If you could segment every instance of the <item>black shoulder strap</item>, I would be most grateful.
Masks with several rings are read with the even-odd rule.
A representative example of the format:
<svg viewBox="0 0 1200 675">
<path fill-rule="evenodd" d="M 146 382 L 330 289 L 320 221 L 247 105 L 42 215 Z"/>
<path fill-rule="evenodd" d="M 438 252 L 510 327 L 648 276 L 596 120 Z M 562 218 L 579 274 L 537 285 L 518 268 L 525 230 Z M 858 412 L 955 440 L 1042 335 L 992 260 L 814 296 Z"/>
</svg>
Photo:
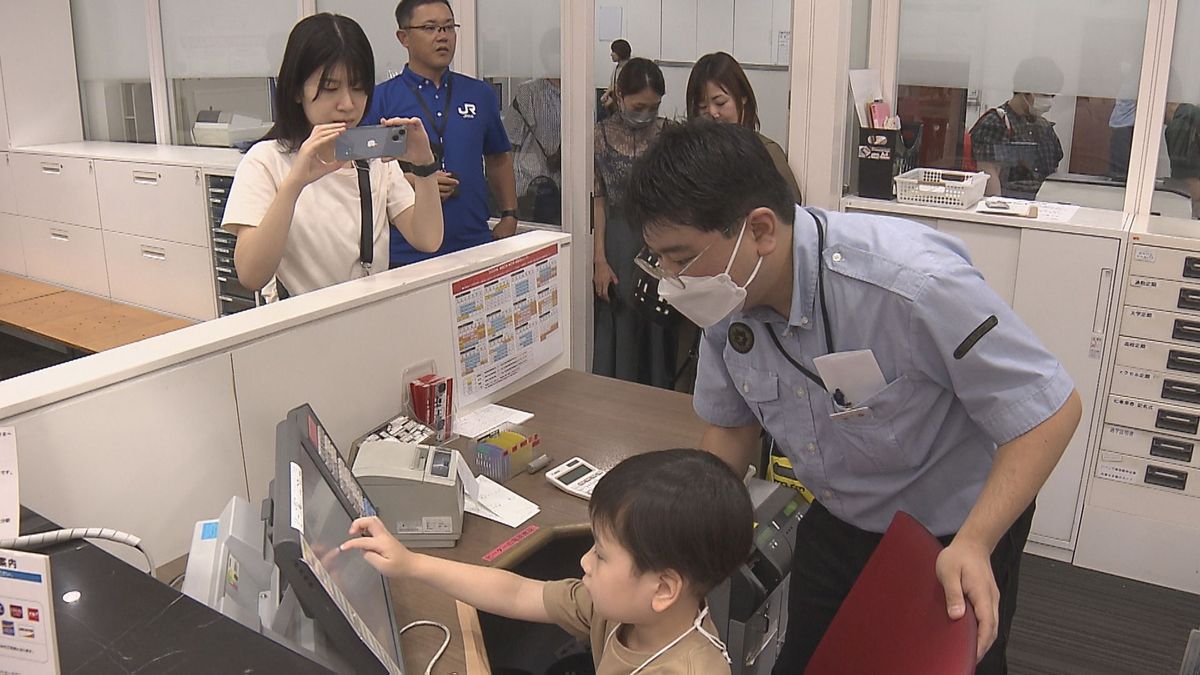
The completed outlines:
<svg viewBox="0 0 1200 675">
<path fill-rule="evenodd" d="M 360 261 L 365 270 L 370 270 L 373 262 L 373 217 L 369 165 L 366 160 L 355 160 L 354 164 L 357 171 L 361 210 Z"/>
</svg>

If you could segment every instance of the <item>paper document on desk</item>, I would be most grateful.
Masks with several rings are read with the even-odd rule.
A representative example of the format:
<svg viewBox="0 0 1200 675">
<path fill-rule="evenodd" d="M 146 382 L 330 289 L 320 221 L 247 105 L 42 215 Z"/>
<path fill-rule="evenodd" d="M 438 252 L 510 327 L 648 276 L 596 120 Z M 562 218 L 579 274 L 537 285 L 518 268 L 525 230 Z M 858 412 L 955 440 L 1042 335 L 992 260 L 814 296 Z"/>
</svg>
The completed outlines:
<svg viewBox="0 0 1200 675">
<path fill-rule="evenodd" d="M 495 521 L 516 528 L 540 512 L 540 507 L 485 476 L 478 476 L 478 500 L 465 499 L 464 510 L 469 513 Z"/>
<path fill-rule="evenodd" d="M 19 513 L 20 505 L 18 487 L 19 487 L 15 427 L 0 427 L 0 539 L 16 538 L 19 533 Z"/>
<path fill-rule="evenodd" d="M 534 414 L 491 403 L 464 414 L 459 414 L 454 421 L 454 431 L 465 438 L 477 439 L 500 428 L 505 424 L 520 424 L 532 418 Z"/>
</svg>

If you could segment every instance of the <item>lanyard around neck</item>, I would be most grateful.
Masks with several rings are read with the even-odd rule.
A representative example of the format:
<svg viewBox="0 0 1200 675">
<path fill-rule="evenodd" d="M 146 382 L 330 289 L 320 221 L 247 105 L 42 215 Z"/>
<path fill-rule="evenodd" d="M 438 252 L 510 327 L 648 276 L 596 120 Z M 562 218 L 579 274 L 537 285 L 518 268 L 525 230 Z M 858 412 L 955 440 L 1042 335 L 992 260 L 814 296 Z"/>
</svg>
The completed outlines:
<svg viewBox="0 0 1200 675">
<path fill-rule="evenodd" d="M 446 71 L 443 76 L 445 83 L 445 98 L 440 120 L 440 124 L 418 89 L 409 82 L 405 82 L 414 95 L 437 137 L 437 142 L 444 152 L 445 134 L 447 129 L 451 104 L 452 84 L 453 80 L 449 71 Z"/>
<path fill-rule="evenodd" d="M 825 221 L 822 215 L 812 211 L 804 209 L 813 217 L 817 232 L 818 249 L 816 257 L 817 261 L 817 286 L 827 353 L 834 353 L 835 351 L 825 293 L 823 254 L 825 242 Z M 783 347 L 772 325 L 767 322 L 766 327 L 774 345 L 785 359 L 800 372 L 823 389 L 828 390 L 821 377 L 807 368 L 791 356 Z"/>
</svg>

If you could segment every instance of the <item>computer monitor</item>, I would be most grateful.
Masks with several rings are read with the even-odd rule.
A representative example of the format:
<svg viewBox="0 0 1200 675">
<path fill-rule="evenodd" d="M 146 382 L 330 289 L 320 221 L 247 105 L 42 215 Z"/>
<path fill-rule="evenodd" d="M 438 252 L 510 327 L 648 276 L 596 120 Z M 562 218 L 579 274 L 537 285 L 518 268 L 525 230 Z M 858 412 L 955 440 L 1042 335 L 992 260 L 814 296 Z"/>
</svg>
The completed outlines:
<svg viewBox="0 0 1200 675">
<path fill-rule="evenodd" d="M 347 538 L 352 519 L 374 510 L 361 492 L 348 495 L 357 484 L 338 480 L 340 457 L 321 424 L 307 405 L 289 412 L 288 418 L 277 426 L 275 479 L 272 486 L 273 516 L 271 527 L 274 560 L 282 579 L 343 660 L 356 673 L 403 673 L 403 662 L 388 583 L 357 551 L 340 552 L 339 547 Z"/>
</svg>

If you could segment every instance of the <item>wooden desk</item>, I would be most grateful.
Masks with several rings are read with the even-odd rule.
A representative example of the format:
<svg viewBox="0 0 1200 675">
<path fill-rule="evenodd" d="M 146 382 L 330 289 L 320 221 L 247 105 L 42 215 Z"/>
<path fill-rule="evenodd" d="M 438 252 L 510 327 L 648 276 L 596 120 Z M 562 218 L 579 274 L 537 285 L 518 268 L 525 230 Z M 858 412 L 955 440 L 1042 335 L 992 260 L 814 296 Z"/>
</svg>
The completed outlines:
<svg viewBox="0 0 1200 675">
<path fill-rule="evenodd" d="M 0 274 L 0 322 L 88 353 L 103 351 L 192 325 L 193 321 L 171 317 L 148 310 L 68 290 L 15 276 Z"/>
<path fill-rule="evenodd" d="M 35 298 L 65 292 L 63 288 L 16 276 L 0 274 L 0 307 Z"/>
<path fill-rule="evenodd" d="M 552 456 L 551 466 L 578 454 L 602 468 L 610 468 L 625 457 L 640 452 L 677 447 L 694 447 L 699 441 L 702 423 L 692 410 L 691 396 L 570 370 L 565 370 L 502 401 L 505 405 L 536 414 L 525 426 L 542 436 L 540 450 Z M 588 525 L 587 503 L 552 487 L 541 472 L 535 475 L 521 474 L 504 485 L 541 506 L 541 512 L 521 527 L 537 524 L 539 531 L 497 559 L 493 565 L 509 568 L 553 533 L 553 529 Z M 432 672 L 474 675 L 485 671 L 475 662 L 468 668 L 457 604 L 449 597 L 413 582 L 393 581 L 392 592 L 399 627 L 419 619 L 434 619 L 452 628 L 451 644 Z M 473 515 L 464 517 L 463 535 L 455 548 L 422 551 L 443 558 L 482 565 L 484 555 L 520 531 Z M 416 628 L 405 634 L 402 643 L 407 669 L 421 673 L 444 637 L 437 629 Z M 475 610 L 465 607 L 463 617 L 477 628 Z M 478 652 L 483 653 L 482 641 L 476 641 Z"/>
</svg>

